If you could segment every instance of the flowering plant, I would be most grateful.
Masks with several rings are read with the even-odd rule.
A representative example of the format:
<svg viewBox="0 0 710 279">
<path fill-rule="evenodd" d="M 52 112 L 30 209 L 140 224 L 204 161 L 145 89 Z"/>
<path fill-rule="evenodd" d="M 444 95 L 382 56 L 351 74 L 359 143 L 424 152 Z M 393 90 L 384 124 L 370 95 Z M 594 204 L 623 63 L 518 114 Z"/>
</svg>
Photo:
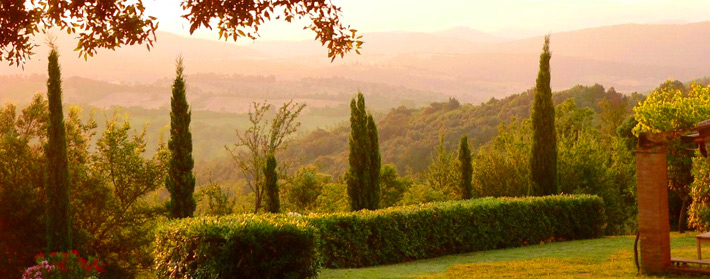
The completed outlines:
<svg viewBox="0 0 710 279">
<path fill-rule="evenodd" d="M 80 256 L 77 250 L 71 250 L 71 252 L 53 252 L 48 255 L 40 253 L 35 256 L 36 265 L 28 268 L 23 275 L 22 279 L 74 279 L 99 278 L 100 273 L 104 271 L 103 265 L 95 258 L 89 257 L 88 260 Z"/>
<path fill-rule="evenodd" d="M 56 270 L 55 266 L 49 264 L 47 260 L 43 260 L 36 265 L 28 268 L 21 278 L 26 279 L 36 279 L 49 278 L 49 274 Z M 44 275 L 46 277 L 41 277 Z"/>
</svg>

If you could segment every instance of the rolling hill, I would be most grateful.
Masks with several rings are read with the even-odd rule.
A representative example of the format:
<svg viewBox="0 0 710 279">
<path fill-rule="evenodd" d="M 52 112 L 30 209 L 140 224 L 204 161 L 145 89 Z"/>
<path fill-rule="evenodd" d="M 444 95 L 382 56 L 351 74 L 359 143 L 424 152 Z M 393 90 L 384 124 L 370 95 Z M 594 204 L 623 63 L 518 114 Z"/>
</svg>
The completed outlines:
<svg viewBox="0 0 710 279">
<path fill-rule="evenodd" d="M 175 57 L 181 53 L 185 58 L 186 73 L 193 76 L 194 95 L 212 94 L 212 101 L 205 101 L 204 109 L 215 110 L 241 111 L 248 100 L 243 98 L 245 94 L 254 99 L 300 98 L 307 95 L 352 95 L 358 89 L 378 87 L 378 94 L 395 101 L 383 102 L 395 106 L 413 99 L 419 105 L 454 97 L 464 102 L 481 103 L 493 97 L 500 98 L 531 88 L 534 84 L 542 38 L 536 37 L 518 40 L 506 39 L 463 27 L 430 33 L 393 32 L 364 34 L 365 45 L 360 56 L 353 54 L 332 63 L 325 57 L 326 50 L 315 41 L 290 41 L 286 42 L 260 41 L 243 46 L 230 43 L 183 37 L 160 31 L 154 50 L 149 52 L 142 46 L 126 46 L 115 51 L 103 50 L 87 62 L 74 56 L 72 50 L 76 43 L 67 36 L 58 36 L 65 80 L 70 81 L 74 76 L 106 83 L 106 90 L 99 86 L 95 91 L 78 93 L 103 100 L 110 105 L 125 101 L 148 107 L 159 107 L 167 103 L 166 89 L 173 74 Z M 686 80 L 709 75 L 710 54 L 710 21 L 684 24 L 628 24 L 593 28 L 551 34 L 553 89 L 559 90 L 579 84 L 603 83 L 622 92 L 645 91 L 670 78 Z M 37 74 L 44 76 L 46 48 L 39 47 L 38 54 L 23 69 L 0 65 L 0 75 L 5 75 L 5 80 Z M 0 85 L 0 100 L 15 100 L 17 94 Z M 201 81 L 201 76 L 216 75 L 222 77 L 218 85 Z M 267 82 L 253 82 L 264 77 L 274 77 Z M 25 86 L 30 90 L 42 90 L 40 86 Z M 131 90 L 111 90 L 117 85 Z"/>
</svg>

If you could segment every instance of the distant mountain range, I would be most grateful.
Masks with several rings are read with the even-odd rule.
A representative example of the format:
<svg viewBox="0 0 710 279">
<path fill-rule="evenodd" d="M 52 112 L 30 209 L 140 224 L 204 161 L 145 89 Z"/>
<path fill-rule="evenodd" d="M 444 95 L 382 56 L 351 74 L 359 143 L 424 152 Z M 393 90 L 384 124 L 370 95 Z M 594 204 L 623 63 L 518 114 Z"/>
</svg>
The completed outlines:
<svg viewBox="0 0 710 279">
<path fill-rule="evenodd" d="M 499 98 L 534 87 L 542 36 L 513 40 L 464 27 L 429 33 L 393 32 L 364 34 L 362 55 L 351 54 L 330 64 L 326 49 L 313 41 L 260 41 L 244 46 L 229 43 L 185 37 L 159 32 L 155 48 L 148 52 L 144 46 L 127 46 L 114 51 L 102 50 L 87 62 L 77 58 L 73 50 L 77 43 L 67 35 L 58 35 L 64 79 L 70 81 L 73 76 L 93 80 L 96 85 L 92 92 L 78 91 L 74 97 L 67 91 L 67 98 L 82 102 L 89 97 L 107 100 L 103 105 L 115 105 L 125 101 L 154 107 L 167 105 L 169 97 L 152 102 L 141 99 L 145 93 L 168 94 L 176 56 L 184 55 L 189 84 L 191 75 L 197 77 L 192 85 L 201 94 L 221 95 L 216 104 L 242 102 L 245 95 L 259 99 L 278 99 L 320 95 L 352 95 L 356 90 L 376 87 L 380 96 L 387 96 L 389 104 L 411 103 L 421 104 L 436 100 L 443 101 L 452 96 L 466 102 L 482 102 L 494 97 Z M 585 29 L 551 34 L 552 66 L 552 86 L 556 91 L 578 84 L 603 84 L 620 92 L 647 91 L 667 79 L 689 80 L 710 75 L 710 21 L 685 24 L 628 24 Z M 42 78 L 29 82 L 31 74 L 45 75 L 47 47 L 40 47 L 24 69 L 0 65 L 0 75 L 22 75 L 26 80 L 19 85 L 0 85 L 0 101 L 22 98 L 21 90 L 42 90 Z M 208 106 L 204 109 L 240 111 L 236 106 Z M 243 81 L 269 76 L 272 86 L 263 87 L 264 82 Z M 219 83 L 201 82 L 209 75 L 221 76 Z M 347 103 L 347 98 L 339 98 L 332 106 Z M 18 77 L 3 77 L 5 83 Z M 109 90 L 118 85 L 122 90 Z M 326 81 L 323 86 L 315 81 Z"/>
<path fill-rule="evenodd" d="M 465 40 L 470 42 L 479 43 L 497 43 L 507 41 L 511 40 L 510 39 L 503 37 L 498 36 L 477 30 L 468 27 L 461 26 L 452 28 L 433 33 L 434 35 L 442 37 L 452 38 Z"/>
</svg>

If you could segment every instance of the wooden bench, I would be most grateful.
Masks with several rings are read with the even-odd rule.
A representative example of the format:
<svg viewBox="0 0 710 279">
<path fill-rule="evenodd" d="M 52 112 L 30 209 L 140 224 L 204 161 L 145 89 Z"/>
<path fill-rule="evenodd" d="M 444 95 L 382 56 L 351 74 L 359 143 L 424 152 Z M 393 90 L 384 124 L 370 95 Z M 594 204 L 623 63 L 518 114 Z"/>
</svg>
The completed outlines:
<svg viewBox="0 0 710 279">
<path fill-rule="evenodd" d="M 672 268 L 668 271 L 678 272 L 684 274 L 697 274 L 710 275 L 710 269 L 708 268 L 710 265 L 710 261 L 706 261 L 693 259 L 679 258 L 671 258 Z"/>
<path fill-rule="evenodd" d="M 703 242 L 710 242 L 710 232 L 707 232 L 696 236 L 697 244 L 697 251 L 698 259 L 702 259 L 701 244 Z"/>
<path fill-rule="evenodd" d="M 698 259 L 675 258 L 671 258 L 671 262 L 673 267 L 672 269 L 679 272 L 686 273 L 710 274 L 710 261 L 706 261 L 702 260 L 702 256 L 701 247 L 702 242 L 710 242 L 710 232 L 707 232 L 696 236 L 697 246 L 697 255 Z"/>
<path fill-rule="evenodd" d="M 710 261 L 698 260 L 694 259 L 678 258 L 671 258 L 671 263 L 676 266 L 686 266 L 690 264 L 701 266 L 710 266 Z"/>
</svg>

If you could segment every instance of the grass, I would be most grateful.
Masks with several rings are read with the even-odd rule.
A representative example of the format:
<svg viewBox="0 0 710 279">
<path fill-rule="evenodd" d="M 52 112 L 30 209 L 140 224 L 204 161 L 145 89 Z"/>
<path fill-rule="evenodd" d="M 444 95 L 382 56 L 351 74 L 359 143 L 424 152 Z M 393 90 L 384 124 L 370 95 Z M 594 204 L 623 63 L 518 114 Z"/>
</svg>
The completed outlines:
<svg viewBox="0 0 710 279">
<path fill-rule="evenodd" d="M 642 276 L 636 276 L 633 254 L 633 236 L 611 237 L 599 239 L 552 243 L 516 248 L 476 252 L 442 257 L 400 264 L 356 269 L 324 269 L 319 276 L 320 279 L 339 278 L 361 278 L 366 279 L 385 278 L 454 279 L 494 278 L 646 278 Z M 671 244 L 673 257 L 696 258 L 694 233 L 687 234 L 672 234 Z M 686 278 L 669 275 L 665 277 L 653 277 L 656 278 Z"/>
</svg>

